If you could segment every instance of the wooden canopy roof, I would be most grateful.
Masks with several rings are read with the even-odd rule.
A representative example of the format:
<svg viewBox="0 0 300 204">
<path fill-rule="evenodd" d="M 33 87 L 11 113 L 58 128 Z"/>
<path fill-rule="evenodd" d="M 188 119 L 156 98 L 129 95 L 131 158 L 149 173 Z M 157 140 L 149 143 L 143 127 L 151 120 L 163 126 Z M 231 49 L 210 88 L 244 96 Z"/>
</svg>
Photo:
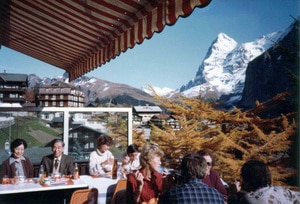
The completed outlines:
<svg viewBox="0 0 300 204">
<path fill-rule="evenodd" d="M 151 38 L 154 32 L 161 32 L 165 26 L 174 24 L 180 16 L 184 17 L 189 15 L 195 7 L 204 7 L 208 5 L 211 0 L 0 0 L 0 41 L 2 45 L 60 68 L 68 72 L 70 81 L 71 81 L 93 70 L 131 48 L 137 43 L 142 43 L 145 38 Z"/>
</svg>

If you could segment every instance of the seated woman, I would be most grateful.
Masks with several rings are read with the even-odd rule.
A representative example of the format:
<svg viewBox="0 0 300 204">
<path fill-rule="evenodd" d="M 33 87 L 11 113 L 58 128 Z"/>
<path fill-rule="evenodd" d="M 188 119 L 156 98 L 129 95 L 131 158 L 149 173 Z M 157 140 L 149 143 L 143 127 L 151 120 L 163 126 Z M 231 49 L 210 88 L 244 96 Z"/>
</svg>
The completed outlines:
<svg viewBox="0 0 300 204">
<path fill-rule="evenodd" d="M 126 155 L 125 153 L 125 155 L 121 157 L 122 165 L 123 172 L 127 173 L 125 174 L 133 172 L 139 169 L 140 169 L 140 153 L 136 144 L 132 144 L 127 147 Z"/>
<path fill-rule="evenodd" d="M 197 153 L 205 159 L 207 163 L 207 169 L 206 176 L 201 180 L 209 186 L 214 188 L 218 190 L 223 196 L 224 198 L 224 202 L 227 202 L 227 192 L 217 171 L 213 169 L 214 161 L 214 157 L 211 151 L 204 149 L 197 152 Z"/>
<path fill-rule="evenodd" d="M 94 176 L 98 176 L 105 173 L 113 171 L 112 170 L 113 162 L 114 158 L 113 154 L 109 151 L 110 146 L 113 144 L 113 140 L 110 136 L 106 135 L 100 135 L 97 141 L 97 148 L 95 151 L 91 152 L 89 160 L 89 171 L 90 175 Z"/>
<path fill-rule="evenodd" d="M 151 199 L 156 199 L 163 190 L 163 175 L 158 172 L 158 170 L 161 164 L 161 159 L 164 155 L 163 151 L 155 145 L 146 145 L 143 149 L 140 155 L 140 161 L 141 169 L 135 172 L 128 174 L 126 193 L 127 193 L 127 203 L 138 203 L 147 202 Z"/>
<path fill-rule="evenodd" d="M 9 176 L 7 177 L 12 178 L 15 176 L 24 176 L 27 178 L 33 178 L 34 172 L 33 164 L 31 163 L 30 159 L 24 156 L 24 152 L 27 147 L 27 143 L 25 140 L 21 139 L 16 139 L 11 143 L 10 148 L 12 153 L 8 159 L 4 160 L 1 166 L 2 168 L 0 175 L 1 179 L 5 176 Z"/>
</svg>

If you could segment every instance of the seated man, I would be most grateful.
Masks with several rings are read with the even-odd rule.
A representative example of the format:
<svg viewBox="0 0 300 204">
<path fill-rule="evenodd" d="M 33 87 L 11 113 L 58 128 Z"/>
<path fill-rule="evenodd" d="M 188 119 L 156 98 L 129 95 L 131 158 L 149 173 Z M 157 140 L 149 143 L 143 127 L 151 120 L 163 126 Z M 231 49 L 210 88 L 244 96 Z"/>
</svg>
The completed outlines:
<svg viewBox="0 0 300 204">
<path fill-rule="evenodd" d="M 49 155 L 46 156 L 42 158 L 41 165 L 43 165 L 45 173 L 49 176 L 53 173 L 58 172 L 62 174 L 63 175 L 72 175 L 74 170 L 73 157 L 63 154 L 64 148 L 64 142 L 60 139 L 55 139 L 52 143 L 52 150 L 53 154 Z"/>
<path fill-rule="evenodd" d="M 167 192 L 160 196 L 159 203 L 171 204 L 192 204 L 196 203 L 215 204 L 224 204 L 224 199 L 222 195 L 214 188 L 209 187 L 209 186 L 202 182 L 202 180 L 206 174 L 207 167 L 207 163 L 205 159 L 196 154 L 187 154 L 183 159 L 181 164 L 181 168 L 182 180 L 183 184 L 180 186 L 173 187 L 167 191 Z"/>
</svg>

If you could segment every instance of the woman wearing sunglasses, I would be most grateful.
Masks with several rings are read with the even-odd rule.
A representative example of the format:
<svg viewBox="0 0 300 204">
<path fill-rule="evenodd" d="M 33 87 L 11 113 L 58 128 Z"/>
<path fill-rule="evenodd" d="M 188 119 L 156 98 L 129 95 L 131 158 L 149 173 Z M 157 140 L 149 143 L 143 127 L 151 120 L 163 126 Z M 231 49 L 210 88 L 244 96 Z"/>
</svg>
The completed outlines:
<svg viewBox="0 0 300 204">
<path fill-rule="evenodd" d="M 227 201 L 227 192 L 222 182 L 220 177 L 216 171 L 212 168 L 214 163 L 214 157 L 211 151 L 204 149 L 197 152 L 197 153 L 205 159 L 207 163 L 207 170 L 206 175 L 202 181 L 207 184 L 207 185 L 216 189 L 223 195 L 225 204 Z"/>
</svg>

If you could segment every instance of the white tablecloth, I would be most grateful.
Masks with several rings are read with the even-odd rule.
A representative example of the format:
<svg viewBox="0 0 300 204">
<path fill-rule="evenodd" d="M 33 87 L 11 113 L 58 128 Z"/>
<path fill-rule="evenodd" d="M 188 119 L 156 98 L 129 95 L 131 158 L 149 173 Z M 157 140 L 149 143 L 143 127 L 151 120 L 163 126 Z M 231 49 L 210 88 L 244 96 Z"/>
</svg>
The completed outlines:
<svg viewBox="0 0 300 204">
<path fill-rule="evenodd" d="M 5 184 L 7 185 L 0 184 L 0 195 L 13 194 L 23 193 L 32 192 L 38 192 L 45 191 L 70 189 L 83 188 L 87 188 L 88 186 L 85 181 L 79 180 L 74 180 L 73 179 L 74 183 L 73 185 L 53 185 L 46 187 L 42 187 L 39 183 L 35 182 L 27 183 L 21 183 L 17 185 L 9 184 Z"/>
<path fill-rule="evenodd" d="M 112 195 L 114 191 L 116 183 L 117 183 L 118 179 L 104 178 L 103 177 L 97 178 L 92 178 L 91 176 L 85 175 L 81 175 L 80 178 L 80 180 L 84 181 L 87 185 L 88 183 L 89 188 L 97 188 L 98 190 L 98 204 L 105 204 L 110 200 L 106 197 L 111 198 Z"/>
<path fill-rule="evenodd" d="M 21 183 L 17 185 L 11 184 L 0 184 L 0 203 L 7 203 L 5 202 L 14 203 L 30 203 L 34 202 L 39 203 L 46 203 L 46 201 L 49 203 L 69 203 L 72 194 L 75 190 L 89 188 L 88 184 L 84 181 L 80 179 L 76 180 L 73 180 L 73 185 L 66 185 L 67 179 L 64 179 L 60 182 L 55 182 L 47 186 L 42 186 L 37 182 L 38 178 L 34 178 L 32 182 L 27 182 Z"/>
</svg>

